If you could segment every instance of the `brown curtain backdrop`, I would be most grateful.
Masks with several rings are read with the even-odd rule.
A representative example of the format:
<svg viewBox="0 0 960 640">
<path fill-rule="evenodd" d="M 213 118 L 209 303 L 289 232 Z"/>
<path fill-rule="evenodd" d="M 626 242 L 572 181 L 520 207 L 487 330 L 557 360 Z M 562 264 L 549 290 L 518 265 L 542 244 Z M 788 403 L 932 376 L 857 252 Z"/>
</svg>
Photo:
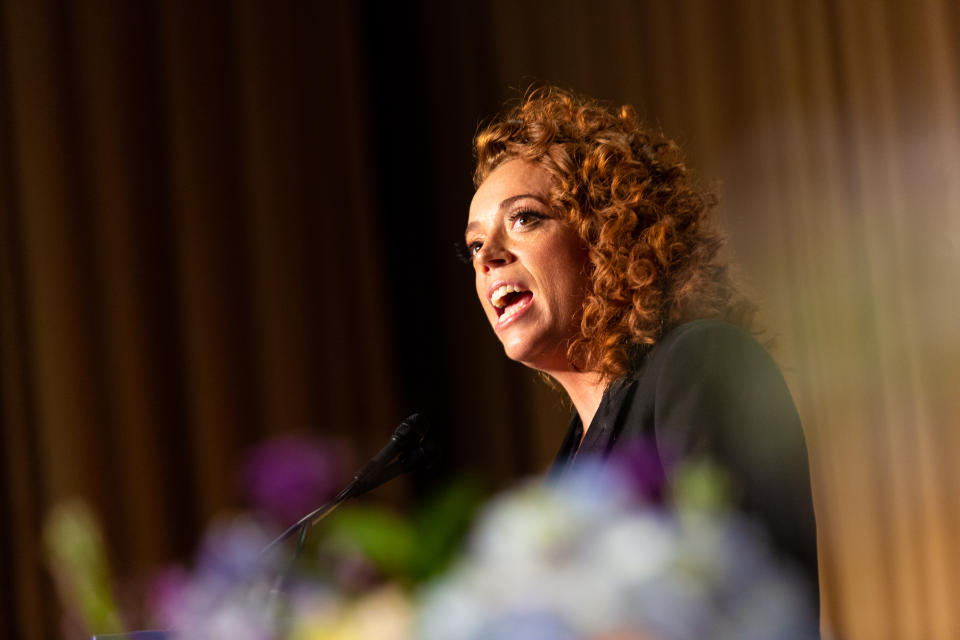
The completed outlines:
<svg viewBox="0 0 960 640">
<path fill-rule="evenodd" d="M 960 505 L 955 458 L 960 449 L 960 5 L 950 0 L 901 1 L 489 1 L 468 3 L 294 2 L 69 2 L 6 0 L 0 2 L 0 558 L 0 632 L 8 637 L 55 638 L 60 631 L 38 537 L 48 507 L 75 494 L 88 500 L 104 523 L 116 573 L 136 577 L 158 564 L 187 557 L 206 521 L 238 503 L 235 469 L 245 448 L 271 434 L 304 430 L 350 441 L 361 454 L 377 447 L 401 417 L 421 407 L 433 411 L 447 446 L 447 468 L 478 468 L 493 486 L 544 468 L 560 440 L 567 409 L 528 372 L 506 360 L 473 300 L 471 272 L 454 261 L 449 245 L 461 235 L 471 193 L 469 141 L 479 122 L 533 81 L 553 81 L 637 109 L 681 143 L 704 182 L 719 193 L 732 256 L 763 309 L 763 319 L 802 415 L 810 449 L 820 541 L 823 602 L 830 629 L 845 639 L 956 638 L 960 633 Z M 397 501 L 419 481 L 386 491 Z"/>
</svg>

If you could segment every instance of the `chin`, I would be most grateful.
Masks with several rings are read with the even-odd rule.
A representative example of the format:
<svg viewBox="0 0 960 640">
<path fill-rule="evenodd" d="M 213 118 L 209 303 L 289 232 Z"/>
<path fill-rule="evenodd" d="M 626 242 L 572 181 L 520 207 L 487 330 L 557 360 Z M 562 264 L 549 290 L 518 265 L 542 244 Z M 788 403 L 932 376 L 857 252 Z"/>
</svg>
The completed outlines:
<svg viewBox="0 0 960 640">
<path fill-rule="evenodd" d="M 525 344 L 513 342 L 508 342 L 503 344 L 504 352 L 507 357 L 511 360 L 532 366 L 528 363 L 535 359 L 534 353 Z"/>
<path fill-rule="evenodd" d="M 504 344 L 504 351 L 507 357 L 528 367 L 540 371 L 556 370 L 558 363 L 566 363 L 566 357 L 565 352 L 561 353 L 562 350 L 555 346 L 547 348 L 518 341 L 514 343 L 509 342 Z M 564 364 L 560 364 L 561 369 Z"/>
</svg>

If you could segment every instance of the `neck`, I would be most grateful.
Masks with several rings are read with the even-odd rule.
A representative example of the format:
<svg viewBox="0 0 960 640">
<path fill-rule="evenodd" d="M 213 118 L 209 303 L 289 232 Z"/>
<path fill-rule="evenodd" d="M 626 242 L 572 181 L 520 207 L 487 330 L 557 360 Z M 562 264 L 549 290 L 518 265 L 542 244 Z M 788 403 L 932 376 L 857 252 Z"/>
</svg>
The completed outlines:
<svg viewBox="0 0 960 640">
<path fill-rule="evenodd" d="M 599 407 L 606 385 L 606 381 L 599 373 L 565 370 L 554 372 L 548 372 L 564 389 L 569 396 L 581 420 L 585 434 L 591 423 Z"/>
</svg>

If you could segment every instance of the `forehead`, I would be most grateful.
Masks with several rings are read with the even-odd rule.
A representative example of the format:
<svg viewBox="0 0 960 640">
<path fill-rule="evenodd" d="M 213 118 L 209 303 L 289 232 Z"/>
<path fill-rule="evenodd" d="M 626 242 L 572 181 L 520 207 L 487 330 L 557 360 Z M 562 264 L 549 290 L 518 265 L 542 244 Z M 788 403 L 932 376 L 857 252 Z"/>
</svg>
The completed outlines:
<svg viewBox="0 0 960 640">
<path fill-rule="evenodd" d="M 523 159 L 512 159 L 502 164 L 492 171 L 476 191 L 470 205 L 469 221 L 474 221 L 483 217 L 495 215 L 506 201 L 519 196 L 531 196 L 548 202 L 553 180 L 551 174 L 539 165 Z"/>
</svg>

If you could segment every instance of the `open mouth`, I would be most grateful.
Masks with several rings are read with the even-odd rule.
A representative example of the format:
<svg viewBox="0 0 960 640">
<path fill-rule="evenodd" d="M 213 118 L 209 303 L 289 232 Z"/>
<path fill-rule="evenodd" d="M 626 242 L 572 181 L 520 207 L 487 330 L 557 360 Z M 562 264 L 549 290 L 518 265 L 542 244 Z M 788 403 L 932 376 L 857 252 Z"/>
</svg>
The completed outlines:
<svg viewBox="0 0 960 640">
<path fill-rule="evenodd" d="M 514 284 L 503 285 L 494 291 L 490 296 L 491 303 L 501 321 L 502 322 L 527 306 L 533 296 L 532 292 Z"/>
</svg>

